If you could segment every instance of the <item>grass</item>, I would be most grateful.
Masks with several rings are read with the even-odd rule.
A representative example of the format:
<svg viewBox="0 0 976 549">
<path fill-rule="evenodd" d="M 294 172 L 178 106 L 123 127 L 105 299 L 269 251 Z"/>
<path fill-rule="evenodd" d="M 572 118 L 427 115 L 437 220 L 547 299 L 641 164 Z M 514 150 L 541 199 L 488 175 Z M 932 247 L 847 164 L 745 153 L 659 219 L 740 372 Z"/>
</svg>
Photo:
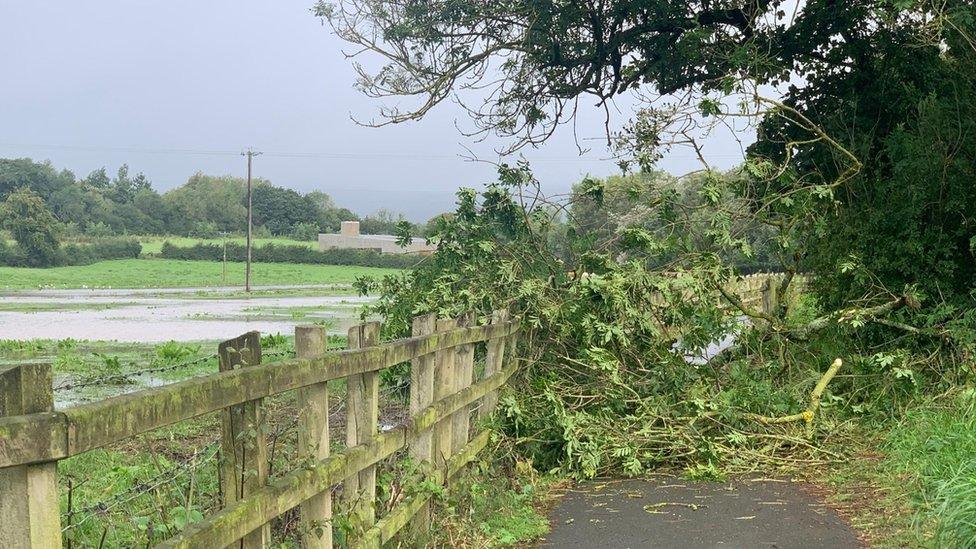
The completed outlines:
<svg viewBox="0 0 976 549">
<path fill-rule="evenodd" d="M 552 502 L 559 481 L 551 476 L 538 474 L 529 462 L 512 459 L 511 452 L 499 448 L 487 449 L 476 463 L 451 482 L 451 490 L 435 500 L 436 528 L 421 539 L 407 540 L 407 546 L 473 547 L 529 546 L 550 531 L 547 509 Z"/>
<path fill-rule="evenodd" d="M 827 501 L 846 516 L 852 526 L 870 546 L 883 548 L 908 547 L 940 548 L 945 547 L 976 547 L 976 458 L 976 400 L 971 389 L 916 405 L 900 417 L 865 426 L 862 435 L 851 450 L 852 458 L 836 465 L 825 476 L 831 491 Z"/>
<path fill-rule="evenodd" d="M 64 302 L 60 303 L 40 302 L 12 303 L 6 303 L 0 302 L 0 312 L 16 312 L 31 313 L 51 311 L 98 311 L 114 309 L 133 305 L 135 303 L 129 302 L 82 303 L 76 303 Z"/>
<path fill-rule="evenodd" d="M 976 446 L 976 400 L 971 390 L 944 401 L 913 410 L 890 432 L 884 447 L 890 457 L 888 468 L 897 477 L 903 479 L 915 488 L 916 497 L 913 502 L 917 512 L 917 524 L 922 532 L 932 529 L 934 545 L 938 547 L 976 547 Z"/>
<path fill-rule="evenodd" d="M 47 288 L 69 289 L 88 288 L 167 288 L 229 286 L 244 285 L 244 263 L 227 263 L 225 277 L 223 264 L 219 262 L 152 259 L 129 259 L 100 262 L 92 265 L 49 268 L 45 269 L 31 268 L 0 267 L 0 288 L 11 290 Z M 252 285 L 272 285 L 349 284 L 361 275 L 378 277 L 396 272 L 396 270 L 369 267 L 264 263 L 257 263 L 252 265 Z"/>
<path fill-rule="evenodd" d="M 225 242 L 243 245 L 247 242 L 245 237 L 230 237 L 225 240 L 221 238 L 212 239 L 185 237 L 163 236 L 136 236 L 135 238 L 142 245 L 142 253 L 148 255 L 160 254 L 164 242 L 169 242 L 173 245 L 181 247 L 190 247 L 197 244 L 215 244 L 220 245 Z M 318 243 L 314 241 L 303 241 L 286 238 L 254 238 L 254 247 L 260 247 L 267 244 L 282 245 L 295 245 L 316 248 Z"/>
</svg>

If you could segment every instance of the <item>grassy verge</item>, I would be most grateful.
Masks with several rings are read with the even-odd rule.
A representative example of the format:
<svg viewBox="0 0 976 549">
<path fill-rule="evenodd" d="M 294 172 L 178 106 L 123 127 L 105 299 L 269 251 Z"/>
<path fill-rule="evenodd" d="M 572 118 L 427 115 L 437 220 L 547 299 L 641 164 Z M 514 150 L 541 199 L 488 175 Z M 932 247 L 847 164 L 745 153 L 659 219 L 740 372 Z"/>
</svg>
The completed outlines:
<svg viewBox="0 0 976 549">
<path fill-rule="evenodd" d="M 865 541 L 873 547 L 976 547 L 976 408 L 972 391 L 965 391 L 918 405 L 896 420 L 889 420 L 874 426 L 863 436 L 851 459 L 832 468 L 825 477 L 831 492 L 828 501 L 844 513 Z"/>
<path fill-rule="evenodd" d="M 0 289 L 73 288 L 164 288 L 230 286 L 243 285 L 245 267 L 243 263 L 226 263 L 226 275 L 223 264 L 218 262 L 145 259 L 132 259 L 99 262 L 93 265 L 51 268 L 45 269 L 0 267 Z M 383 276 L 396 270 L 369 267 L 260 263 L 252 265 L 252 284 L 257 285 L 299 285 L 351 283 L 359 276 Z"/>
<path fill-rule="evenodd" d="M 451 488 L 434 498 L 433 513 L 436 528 L 415 538 L 402 540 L 405 546 L 477 548 L 515 546 L 529 546 L 550 531 L 548 511 L 563 480 L 538 473 L 529 462 L 515 458 L 510 445 L 511 440 L 501 439 L 484 451 L 476 461 L 451 482 Z"/>
</svg>

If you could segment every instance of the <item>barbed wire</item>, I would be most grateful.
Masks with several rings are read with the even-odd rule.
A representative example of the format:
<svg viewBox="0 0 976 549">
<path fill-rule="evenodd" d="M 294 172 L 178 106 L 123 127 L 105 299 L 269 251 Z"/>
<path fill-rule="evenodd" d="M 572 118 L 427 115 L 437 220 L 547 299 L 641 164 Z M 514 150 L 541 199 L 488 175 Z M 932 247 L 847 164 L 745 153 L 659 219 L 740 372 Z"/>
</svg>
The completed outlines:
<svg viewBox="0 0 976 549">
<path fill-rule="evenodd" d="M 66 382 L 54 388 L 54 391 L 62 391 L 80 388 L 100 385 L 115 384 L 127 381 L 132 377 L 149 374 L 160 373 L 182 369 L 209 361 L 217 358 L 217 354 L 213 354 L 181 363 L 170 365 L 151 367 L 129 372 L 112 374 L 84 379 L 78 382 Z"/>
<path fill-rule="evenodd" d="M 64 513 L 67 525 L 62 528 L 62 533 L 81 527 L 96 517 L 108 515 L 112 510 L 131 502 L 137 498 L 198 469 L 205 464 L 216 458 L 220 451 L 220 437 L 215 437 L 188 456 L 168 467 L 146 480 L 138 482 L 127 489 L 103 500 L 93 503 L 76 510 L 70 509 Z M 378 394 L 378 399 L 381 403 L 393 396 L 401 396 L 405 385 L 397 384 L 383 388 Z M 285 432 L 297 426 L 300 416 L 297 414 L 286 422 L 278 426 L 270 436 L 272 440 L 277 439 Z M 330 418 L 346 408 L 346 399 L 342 398 L 327 412 Z M 217 357 L 212 355 L 176 365 L 163 367 L 169 369 L 187 366 Z M 263 354 L 263 357 L 275 357 L 293 355 L 295 350 L 287 349 Z M 393 424 L 389 428 L 401 427 L 409 417 Z M 158 367 L 135 372 L 131 372 L 127 375 L 159 370 Z M 78 523 L 71 523 L 71 517 L 84 516 Z M 335 492 L 339 484 L 330 489 Z"/>
<path fill-rule="evenodd" d="M 214 438 L 207 444 L 172 466 L 162 470 L 154 476 L 108 498 L 88 505 L 78 510 L 69 510 L 63 515 L 69 519 L 76 515 L 86 515 L 79 523 L 72 523 L 68 520 L 68 524 L 62 528 L 62 533 L 81 526 L 97 515 L 106 515 L 113 509 L 138 497 L 162 485 L 199 468 L 203 464 L 215 458 L 220 448 L 220 438 Z M 198 460 L 199 456 L 209 452 L 205 458 Z"/>
<path fill-rule="evenodd" d="M 149 374 L 155 374 L 178 370 L 207 362 L 218 358 L 218 354 L 213 354 L 176 364 L 152 367 L 126 372 L 105 375 L 92 378 L 87 378 L 77 382 L 69 381 L 61 384 L 54 388 L 54 391 L 63 391 L 87 387 L 122 383 L 127 381 L 131 378 Z M 263 353 L 263 358 L 269 358 L 293 355 L 295 350 L 285 350 Z"/>
</svg>

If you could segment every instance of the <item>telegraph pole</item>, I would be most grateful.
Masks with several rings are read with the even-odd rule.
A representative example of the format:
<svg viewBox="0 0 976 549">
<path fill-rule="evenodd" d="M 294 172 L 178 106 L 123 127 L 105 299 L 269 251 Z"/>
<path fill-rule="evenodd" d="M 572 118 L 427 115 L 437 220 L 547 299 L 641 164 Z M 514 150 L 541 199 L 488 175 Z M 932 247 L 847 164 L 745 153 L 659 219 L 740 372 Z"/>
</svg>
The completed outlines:
<svg viewBox="0 0 976 549">
<path fill-rule="evenodd" d="M 245 284 L 245 292 L 251 292 L 251 272 L 252 250 L 252 163 L 253 157 L 261 154 L 260 152 L 256 152 L 249 148 L 246 152 L 242 152 L 242 156 L 247 156 L 247 222 L 246 245 L 246 261 Z"/>
</svg>

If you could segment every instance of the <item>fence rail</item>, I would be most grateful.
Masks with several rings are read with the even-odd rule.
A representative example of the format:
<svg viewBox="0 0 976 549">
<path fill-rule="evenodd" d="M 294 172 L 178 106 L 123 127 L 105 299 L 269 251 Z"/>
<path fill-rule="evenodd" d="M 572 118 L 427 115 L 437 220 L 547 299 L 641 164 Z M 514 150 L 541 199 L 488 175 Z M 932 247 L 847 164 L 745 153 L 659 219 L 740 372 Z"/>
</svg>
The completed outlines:
<svg viewBox="0 0 976 549">
<path fill-rule="evenodd" d="M 221 413 L 220 474 L 223 508 L 161 544 L 165 547 L 223 547 L 240 542 L 241 547 L 263 547 L 270 542 L 270 521 L 299 507 L 305 547 L 332 547 L 333 488 L 341 483 L 343 503 L 350 525 L 348 546 L 378 547 L 412 521 L 421 527 L 427 526 L 426 498 L 418 494 L 406 498 L 377 522 L 376 517 L 376 464 L 406 449 L 415 463 L 423 464 L 429 481 L 443 482 L 472 459 L 488 442 L 487 430 L 470 437 L 471 412 L 478 402 L 478 418 L 490 413 L 497 403 L 496 391 L 513 375 L 518 364 L 509 355 L 520 325 L 500 310 L 480 326 L 470 314 L 454 319 L 438 319 L 432 315 L 415 318 L 412 337 L 379 344 L 380 323 L 367 323 L 349 329 L 349 350 L 328 351 L 322 327 L 304 326 L 296 328 L 296 358 L 262 365 L 260 339 L 255 331 L 220 344 L 218 352 L 220 372 L 54 412 L 50 364 L 28 364 L 0 367 L 0 536 L 13 547 L 61 546 L 56 461 L 212 412 Z M 269 479 L 264 398 L 296 390 L 298 409 L 298 450 L 304 466 Z M 409 421 L 379 433 L 379 371 L 410 361 Z M 346 449 L 330 455 L 328 382 L 346 379 Z M 484 375 L 474 380 L 475 345 L 485 343 Z"/>
</svg>

